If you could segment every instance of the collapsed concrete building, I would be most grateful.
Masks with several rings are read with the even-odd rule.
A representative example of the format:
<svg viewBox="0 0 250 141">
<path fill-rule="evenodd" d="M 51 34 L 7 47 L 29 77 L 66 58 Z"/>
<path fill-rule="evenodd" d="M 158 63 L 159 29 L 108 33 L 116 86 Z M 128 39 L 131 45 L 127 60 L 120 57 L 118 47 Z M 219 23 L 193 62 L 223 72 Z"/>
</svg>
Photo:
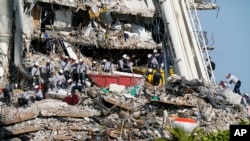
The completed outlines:
<svg viewBox="0 0 250 141">
<path fill-rule="evenodd" d="M 205 132 L 228 129 L 230 124 L 238 123 L 247 119 L 248 114 L 246 109 L 240 102 L 242 97 L 235 94 L 228 89 L 223 89 L 216 84 L 198 80 L 184 80 L 176 77 L 175 79 L 168 79 L 166 88 L 157 91 L 158 101 L 151 98 L 157 93 L 149 86 L 141 84 L 136 87 L 121 87 L 116 85 L 105 90 L 95 86 L 86 88 L 82 93 L 78 92 L 79 100 L 78 105 L 69 105 L 63 101 L 66 95 L 48 94 L 48 98 L 40 102 L 35 102 L 25 109 L 21 107 L 8 106 L 1 102 L 1 134 L 0 139 L 47 140 L 152 140 L 158 138 L 171 139 L 171 135 L 164 127 L 171 127 L 174 117 L 182 117 L 195 119 L 199 120 L 199 125 Z M 131 56 L 135 55 L 134 59 L 136 65 L 144 64 L 146 55 L 154 49 L 162 50 L 162 43 L 157 43 L 153 40 L 151 30 L 154 19 L 158 13 L 153 0 L 142 1 L 138 0 L 131 1 L 127 0 L 123 1 L 115 0 L 108 1 L 72 0 L 19 0 L 13 1 L 5 0 L 0 2 L 2 4 L 1 23 L 4 28 L 0 28 L 1 64 L 1 86 L 10 83 L 17 83 L 22 88 L 27 87 L 30 80 L 30 74 L 29 69 L 36 60 L 41 67 L 48 57 L 57 65 L 61 56 L 66 55 L 75 60 L 83 57 L 88 62 L 94 59 L 100 59 L 107 58 L 115 62 L 124 52 Z M 210 3 L 199 1 L 193 1 L 197 9 L 214 9 L 217 7 Z M 23 89 L 15 89 L 13 96 L 14 102 L 19 96 Z M 131 96 L 132 89 L 136 91 L 135 95 Z"/>
</svg>

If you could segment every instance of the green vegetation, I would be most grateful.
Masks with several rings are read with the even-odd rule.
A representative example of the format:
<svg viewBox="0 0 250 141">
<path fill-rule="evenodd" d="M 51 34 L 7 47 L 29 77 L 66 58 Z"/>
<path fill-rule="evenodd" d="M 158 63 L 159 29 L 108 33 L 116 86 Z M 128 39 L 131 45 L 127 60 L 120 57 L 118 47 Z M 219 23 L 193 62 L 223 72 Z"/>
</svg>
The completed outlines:
<svg viewBox="0 0 250 141">
<path fill-rule="evenodd" d="M 226 131 L 222 131 L 212 132 L 208 134 L 203 136 L 201 139 L 203 141 L 229 141 L 230 139 L 230 134 L 229 130 L 224 130 Z"/>
</svg>

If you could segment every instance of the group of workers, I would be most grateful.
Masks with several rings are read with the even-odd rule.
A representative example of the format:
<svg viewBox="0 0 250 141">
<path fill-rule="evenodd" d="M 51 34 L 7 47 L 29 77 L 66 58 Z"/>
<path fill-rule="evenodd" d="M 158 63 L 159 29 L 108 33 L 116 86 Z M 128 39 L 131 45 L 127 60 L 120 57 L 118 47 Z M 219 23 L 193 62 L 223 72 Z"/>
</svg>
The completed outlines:
<svg viewBox="0 0 250 141">
<path fill-rule="evenodd" d="M 51 63 L 51 60 L 47 60 L 45 66 L 39 67 L 37 62 L 35 62 L 33 67 L 32 68 L 31 73 L 33 80 L 32 86 L 38 85 L 40 86 L 42 80 L 44 81 L 44 85 L 45 89 L 53 88 L 57 93 L 60 88 L 68 89 L 69 85 L 68 83 L 72 83 L 76 85 L 77 86 L 81 85 L 83 87 L 85 86 L 86 78 L 86 74 L 89 67 L 88 66 L 84 61 L 83 59 L 76 60 L 75 59 L 73 63 L 70 61 L 68 56 L 64 56 L 61 61 L 60 63 L 59 70 L 56 71 L 55 68 L 54 64 Z"/>
<path fill-rule="evenodd" d="M 11 99 L 13 98 L 14 90 L 18 88 L 18 85 L 16 84 L 6 84 L 4 88 L 0 89 L 0 93 L 1 91 L 4 95 L 4 103 L 5 101 L 7 105 L 11 105 L 11 101 L 12 101 Z M 28 88 L 24 88 L 23 90 L 25 90 L 21 93 L 20 97 L 18 97 L 17 103 L 18 105 L 16 106 L 23 106 L 24 108 L 28 106 L 30 99 L 31 96 L 29 90 L 28 92 Z M 35 97 L 32 97 L 32 100 L 35 101 L 35 100 L 39 101 L 43 99 L 43 94 L 41 90 L 38 85 L 35 85 L 34 90 L 35 88 Z"/>
</svg>

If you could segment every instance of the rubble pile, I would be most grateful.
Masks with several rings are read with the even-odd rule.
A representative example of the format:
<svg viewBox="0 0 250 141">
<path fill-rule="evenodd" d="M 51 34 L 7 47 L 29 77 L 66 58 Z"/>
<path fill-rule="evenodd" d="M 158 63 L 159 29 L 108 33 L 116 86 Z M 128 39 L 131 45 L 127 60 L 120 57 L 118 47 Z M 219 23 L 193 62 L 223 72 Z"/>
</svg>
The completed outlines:
<svg viewBox="0 0 250 141">
<path fill-rule="evenodd" d="M 25 109 L 21 107 L 17 108 L 12 106 L 10 107 L 1 102 L 1 139 L 5 139 L 13 137 L 22 139 L 27 138 L 34 140 L 86 140 L 90 139 L 95 140 L 99 139 L 128 140 L 152 140 L 156 138 L 162 138 L 171 139 L 171 135 L 166 129 L 166 127 L 171 127 L 175 118 L 180 117 L 194 119 L 199 123 L 199 127 L 206 132 L 229 129 L 229 124 L 236 124 L 247 119 L 248 114 L 246 109 L 240 104 L 235 104 L 228 102 L 226 96 L 223 100 L 217 97 L 212 91 L 217 92 L 218 86 L 213 88 L 202 83 L 193 83 L 193 81 L 183 81 L 177 85 L 173 83 L 170 85 L 174 92 L 170 93 L 169 89 L 156 91 L 150 88 L 142 86 L 128 87 L 123 87 L 115 84 L 107 88 L 99 88 L 95 86 L 86 88 L 83 93 L 78 93 L 80 100 L 77 105 L 69 105 L 63 101 L 49 98 L 32 103 Z M 187 88 L 186 92 L 194 91 L 191 93 L 180 93 L 181 89 L 176 89 L 181 86 Z M 211 88 L 210 101 L 206 94 Z M 154 96 L 158 96 L 158 99 L 153 99 Z M 223 92 L 219 95 L 223 96 Z M 190 88 L 192 83 L 192 89 Z"/>
</svg>

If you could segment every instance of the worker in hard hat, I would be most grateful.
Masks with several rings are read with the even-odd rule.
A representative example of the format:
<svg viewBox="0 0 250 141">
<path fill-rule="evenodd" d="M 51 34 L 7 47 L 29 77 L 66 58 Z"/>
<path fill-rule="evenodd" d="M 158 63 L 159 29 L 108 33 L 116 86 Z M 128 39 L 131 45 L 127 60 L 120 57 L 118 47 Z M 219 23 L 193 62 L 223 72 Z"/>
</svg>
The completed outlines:
<svg viewBox="0 0 250 141">
<path fill-rule="evenodd" d="M 113 72 L 114 70 L 114 64 L 113 66 L 112 62 L 108 61 L 105 59 L 103 59 L 102 62 L 102 71 L 105 72 Z"/>
<path fill-rule="evenodd" d="M 148 82 L 152 83 L 153 77 L 153 72 L 152 68 L 149 68 L 145 71 L 144 76 Z"/>
<path fill-rule="evenodd" d="M 83 60 L 84 59 L 80 59 L 79 62 L 79 77 L 81 85 L 85 85 L 83 86 L 87 85 L 85 84 L 87 76 L 87 71 L 89 67 L 88 66 Z"/>
<path fill-rule="evenodd" d="M 169 66 L 169 76 L 173 76 L 174 74 L 174 70 L 172 66 Z"/>
<path fill-rule="evenodd" d="M 153 74 L 153 82 L 152 83 L 154 87 L 155 92 L 156 91 L 162 83 L 163 79 L 160 69 L 161 68 L 157 68 L 155 72 Z"/>
<path fill-rule="evenodd" d="M 94 60 L 93 59 L 90 69 L 92 71 L 98 71 L 97 64 L 98 63 Z"/>
<path fill-rule="evenodd" d="M 232 84 L 233 82 L 234 86 L 235 84 L 233 92 L 236 93 L 240 94 L 241 95 L 240 89 L 241 83 L 241 81 L 235 76 L 230 73 L 228 73 L 225 77 L 227 78 L 227 82 L 228 84 Z"/>
<path fill-rule="evenodd" d="M 127 54 L 123 54 L 121 59 L 118 60 L 118 66 L 117 70 L 120 71 L 124 72 L 124 63 L 126 62 L 127 58 Z"/>
<path fill-rule="evenodd" d="M 127 56 L 123 63 L 123 72 L 132 73 L 133 71 L 133 65 L 132 61 L 131 61 L 129 56 Z"/>
<path fill-rule="evenodd" d="M 153 68 L 154 69 L 159 68 L 159 64 L 157 60 L 152 54 L 148 54 L 147 56 L 148 60 L 148 68 Z"/>
<path fill-rule="evenodd" d="M 37 85 L 35 84 L 40 85 L 41 81 L 40 79 L 41 79 L 40 75 L 41 77 L 40 69 L 38 65 L 38 62 L 35 62 L 31 70 L 32 80 L 32 84 L 33 86 Z"/>
<path fill-rule="evenodd" d="M 40 85 L 36 85 L 34 86 L 35 94 L 35 98 L 37 101 L 41 101 L 43 98 L 43 94 L 39 86 Z"/>
<path fill-rule="evenodd" d="M 42 69 L 43 77 L 44 81 L 45 81 L 52 76 L 52 74 L 54 71 L 54 65 L 52 64 L 50 59 L 48 59 L 47 61 L 46 59 L 46 64 L 45 65 Z"/>
<path fill-rule="evenodd" d="M 18 104 L 19 106 L 23 106 L 25 109 L 27 107 L 30 99 L 30 94 L 27 88 L 22 89 L 24 90 L 21 95 L 22 95 L 22 96 L 18 98 Z"/>
<path fill-rule="evenodd" d="M 49 80 L 52 86 L 52 89 L 53 87 L 55 91 L 58 92 L 59 89 L 63 87 L 64 89 L 66 87 L 65 82 L 66 84 L 66 79 L 63 73 L 63 70 L 59 70 L 59 72 L 55 74 L 52 78 L 49 78 Z"/>
<path fill-rule="evenodd" d="M 63 75 L 64 75 L 66 80 L 67 80 L 71 77 L 70 76 L 71 65 L 69 61 L 69 57 L 67 56 L 65 56 L 60 65 L 60 69 L 63 71 Z"/>
<path fill-rule="evenodd" d="M 80 68 L 79 61 L 77 60 L 71 65 L 71 69 L 70 74 L 72 75 L 73 81 L 77 86 L 79 79 L 79 72 Z"/>
</svg>

